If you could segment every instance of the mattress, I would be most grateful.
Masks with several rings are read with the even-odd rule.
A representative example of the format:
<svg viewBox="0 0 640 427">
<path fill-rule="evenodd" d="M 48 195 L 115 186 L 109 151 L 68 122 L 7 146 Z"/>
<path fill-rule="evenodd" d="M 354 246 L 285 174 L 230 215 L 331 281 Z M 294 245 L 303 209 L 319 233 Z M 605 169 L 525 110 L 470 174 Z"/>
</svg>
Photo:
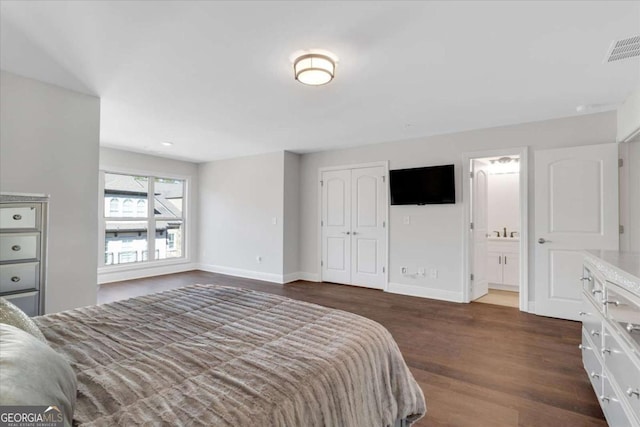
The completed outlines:
<svg viewBox="0 0 640 427">
<path fill-rule="evenodd" d="M 378 323 L 354 314 L 251 290 L 211 285 L 195 285 L 99 306 L 92 306 L 34 318 L 53 348 L 68 359 L 78 377 L 78 394 L 73 423 L 87 426 L 140 425 L 272 426 L 325 426 L 356 427 L 391 426 L 400 418 L 412 422 L 423 416 L 426 410 L 423 393 L 407 367 L 397 345 L 388 331 Z"/>
</svg>

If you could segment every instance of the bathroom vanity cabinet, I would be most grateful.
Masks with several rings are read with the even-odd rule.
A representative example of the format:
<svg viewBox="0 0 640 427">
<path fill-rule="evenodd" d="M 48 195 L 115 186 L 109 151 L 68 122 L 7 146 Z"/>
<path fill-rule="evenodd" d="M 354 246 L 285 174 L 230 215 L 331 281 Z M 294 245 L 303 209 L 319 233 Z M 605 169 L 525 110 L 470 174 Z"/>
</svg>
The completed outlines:
<svg viewBox="0 0 640 427">
<path fill-rule="evenodd" d="M 489 238 L 487 245 L 487 276 L 489 284 L 489 288 L 515 291 L 519 291 L 519 239 L 513 238 Z"/>
</svg>

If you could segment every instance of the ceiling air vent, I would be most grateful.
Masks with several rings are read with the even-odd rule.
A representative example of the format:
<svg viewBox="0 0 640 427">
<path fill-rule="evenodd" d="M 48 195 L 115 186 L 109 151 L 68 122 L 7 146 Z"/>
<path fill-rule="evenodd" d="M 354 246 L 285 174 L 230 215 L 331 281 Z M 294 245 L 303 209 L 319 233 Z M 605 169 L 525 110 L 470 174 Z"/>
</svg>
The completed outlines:
<svg viewBox="0 0 640 427">
<path fill-rule="evenodd" d="M 605 60 L 608 63 L 640 56 L 640 35 L 636 35 L 625 39 L 617 40 L 613 41 L 607 53 Z"/>
</svg>

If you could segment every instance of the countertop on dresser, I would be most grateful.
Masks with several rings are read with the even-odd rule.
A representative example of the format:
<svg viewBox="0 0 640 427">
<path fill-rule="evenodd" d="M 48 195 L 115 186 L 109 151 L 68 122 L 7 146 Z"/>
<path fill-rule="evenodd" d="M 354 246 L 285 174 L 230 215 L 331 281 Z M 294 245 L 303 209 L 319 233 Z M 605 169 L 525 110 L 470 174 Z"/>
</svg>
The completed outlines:
<svg viewBox="0 0 640 427">
<path fill-rule="evenodd" d="M 622 285 L 630 291 L 640 295 L 640 252 L 613 251 L 609 250 L 586 250 L 585 253 L 590 262 L 597 268 L 600 273 L 604 275 L 606 279 L 616 282 Z"/>
</svg>

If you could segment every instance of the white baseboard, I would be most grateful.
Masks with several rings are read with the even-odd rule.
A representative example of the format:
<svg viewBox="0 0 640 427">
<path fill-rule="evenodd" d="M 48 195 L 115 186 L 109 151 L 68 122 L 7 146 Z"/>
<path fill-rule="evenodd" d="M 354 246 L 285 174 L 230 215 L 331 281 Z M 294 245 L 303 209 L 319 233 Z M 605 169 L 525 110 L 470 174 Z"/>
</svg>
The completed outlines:
<svg viewBox="0 0 640 427">
<path fill-rule="evenodd" d="M 321 282 L 320 275 L 316 273 L 303 272 L 299 272 L 298 275 L 298 280 L 308 281 L 313 282 Z"/>
<path fill-rule="evenodd" d="M 283 275 L 279 274 L 270 273 L 248 270 L 216 265 L 206 264 L 199 264 L 198 268 L 204 271 L 223 274 L 232 276 L 252 279 L 264 281 L 278 284 L 282 284 L 284 279 Z"/>
<path fill-rule="evenodd" d="M 463 302 L 463 296 L 462 292 L 458 292 L 446 290 L 430 288 L 421 286 L 403 284 L 390 282 L 388 285 L 387 292 L 405 295 L 427 298 L 447 301 L 456 302 Z"/>
<path fill-rule="evenodd" d="M 126 270 L 108 271 L 108 267 L 99 270 L 103 270 L 98 273 L 98 284 L 122 281 L 143 278 L 163 275 L 183 272 L 197 269 L 197 264 L 193 263 L 182 263 L 163 266 L 155 266 L 131 269 Z"/>
<path fill-rule="evenodd" d="M 284 274 L 282 284 L 294 282 L 300 279 L 300 272 L 296 272 L 292 273 Z"/>
</svg>

